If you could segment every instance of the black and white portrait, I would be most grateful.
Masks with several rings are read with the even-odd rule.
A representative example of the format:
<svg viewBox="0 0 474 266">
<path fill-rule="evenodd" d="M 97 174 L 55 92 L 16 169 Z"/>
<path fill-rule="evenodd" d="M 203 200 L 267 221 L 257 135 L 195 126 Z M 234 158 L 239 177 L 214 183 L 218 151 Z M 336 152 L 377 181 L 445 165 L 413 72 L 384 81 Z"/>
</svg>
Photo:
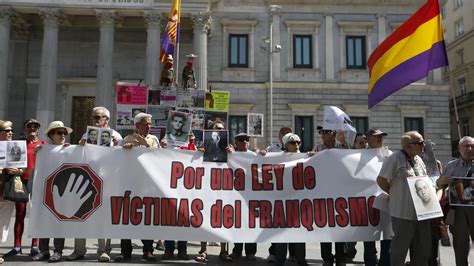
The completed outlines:
<svg viewBox="0 0 474 266">
<path fill-rule="evenodd" d="M 6 151 L 4 147 L 3 150 L 7 153 L 4 155 L 6 159 L 5 163 L 5 166 L 10 167 L 26 167 L 27 165 L 27 156 L 26 152 L 27 148 L 26 145 L 26 141 L 7 141 L 2 143 L 6 143 Z"/>
<path fill-rule="evenodd" d="M 205 131 L 204 136 L 204 156 L 203 161 L 208 162 L 227 162 L 227 155 L 226 148 L 228 144 L 228 130 L 208 130 L 210 131 Z"/>
<path fill-rule="evenodd" d="M 98 145 L 99 133 L 100 129 L 96 127 L 92 127 L 88 126 L 87 129 L 87 131 L 86 142 L 90 144 Z"/>
<path fill-rule="evenodd" d="M 109 147 L 112 146 L 112 130 L 108 129 L 101 129 L 100 132 L 100 141 L 99 145 L 101 146 L 105 146 Z"/>
<path fill-rule="evenodd" d="M 259 137 L 263 137 L 263 114 L 249 113 L 247 117 L 247 134 L 250 136 Z"/>
<path fill-rule="evenodd" d="M 474 177 L 453 177 L 453 181 L 449 184 L 449 201 L 451 206 L 470 206 L 474 207 Z"/>
<path fill-rule="evenodd" d="M 170 142 L 181 142 L 187 144 L 188 139 L 188 135 L 191 129 L 191 119 L 192 113 L 187 113 L 174 111 L 170 111 L 168 115 L 167 125 L 165 138 Z"/>
<path fill-rule="evenodd" d="M 413 201 L 418 220 L 424 220 L 439 217 L 443 215 L 440 205 L 437 198 L 436 193 L 434 186 L 434 182 L 428 177 L 426 176 L 424 177 L 419 177 L 407 178 L 410 191 Z"/>
</svg>

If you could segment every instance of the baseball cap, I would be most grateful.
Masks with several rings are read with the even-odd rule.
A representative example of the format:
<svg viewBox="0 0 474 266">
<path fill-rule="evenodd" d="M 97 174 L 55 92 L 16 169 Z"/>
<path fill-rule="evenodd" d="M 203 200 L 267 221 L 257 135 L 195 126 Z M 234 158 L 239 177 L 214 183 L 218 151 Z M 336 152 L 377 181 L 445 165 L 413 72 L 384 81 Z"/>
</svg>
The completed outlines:
<svg viewBox="0 0 474 266">
<path fill-rule="evenodd" d="M 366 132 L 366 136 L 368 137 L 373 136 L 379 136 L 379 135 L 383 136 L 387 136 L 388 134 L 384 132 L 379 129 L 372 128 L 370 129 Z"/>
</svg>

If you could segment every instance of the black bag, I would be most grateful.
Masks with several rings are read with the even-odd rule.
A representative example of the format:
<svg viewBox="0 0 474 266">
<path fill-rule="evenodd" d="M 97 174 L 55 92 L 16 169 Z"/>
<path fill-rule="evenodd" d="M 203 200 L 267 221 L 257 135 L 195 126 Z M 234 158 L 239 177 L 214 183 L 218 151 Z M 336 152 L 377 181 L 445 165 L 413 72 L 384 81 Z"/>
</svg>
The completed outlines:
<svg viewBox="0 0 474 266">
<path fill-rule="evenodd" d="M 6 177 L 5 181 L 5 185 L 3 193 L 4 199 L 7 200 L 15 202 L 28 202 L 29 200 L 29 193 L 27 187 L 22 181 L 20 176 L 18 175 L 10 175 Z"/>
</svg>

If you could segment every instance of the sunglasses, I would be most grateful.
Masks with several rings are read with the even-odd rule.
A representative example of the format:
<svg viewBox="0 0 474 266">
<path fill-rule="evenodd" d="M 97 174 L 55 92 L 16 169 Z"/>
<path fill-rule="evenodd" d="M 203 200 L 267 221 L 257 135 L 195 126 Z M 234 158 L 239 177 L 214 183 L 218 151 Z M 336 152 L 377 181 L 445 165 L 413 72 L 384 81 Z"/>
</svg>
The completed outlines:
<svg viewBox="0 0 474 266">
<path fill-rule="evenodd" d="M 420 141 L 418 142 L 410 142 L 409 144 L 417 145 L 421 146 L 425 145 L 425 141 Z"/>
<path fill-rule="evenodd" d="M 288 144 L 295 145 L 300 145 L 300 141 L 292 141 L 288 142 Z"/>
<path fill-rule="evenodd" d="M 40 125 L 35 123 L 29 123 L 31 124 L 27 124 L 26 127 L 29 128 L 34 128 L 32 127 L 36 128 L 40 128 Z"/>
<path fill-rule="evenodd" d="M 9 133 L 14 131 L 11 129 L 2 129 L 4 130 L 0 130 L 2 132 Z"/>
<path fill-rule="evenodd" d="M 54 134 L 60 136 L 66 136 L 69 134 L 65 131 L 55 131 Z"/>
<path fill-rule="evenodd" d="M 92 116 L 93 120 L 99 120 L 103 118 L 106 118 L 108 116 Z"/>
<path fill-rule="evenodd" d="M 243 141 L 248 142 L 249 142 L 249 139 L 237 139 L 237 141 L 240 141 L 245 142 Z"/>
<path fill-rule="evenodd" d="M 319 134 L 323 135 L 328 134 L 332 134 L 333 132 L 334 131 L 326 130 L 322 130 L 318 132 L 320 133 Z"/>
</svg>

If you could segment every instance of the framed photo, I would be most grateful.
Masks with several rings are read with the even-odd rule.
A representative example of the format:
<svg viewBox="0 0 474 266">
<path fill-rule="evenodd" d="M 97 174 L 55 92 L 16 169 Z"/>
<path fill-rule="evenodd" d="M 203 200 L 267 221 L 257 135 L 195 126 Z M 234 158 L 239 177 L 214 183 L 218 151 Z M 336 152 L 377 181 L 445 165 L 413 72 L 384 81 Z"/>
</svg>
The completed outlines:
<svg viewBox="0 0 474 266">
<path fill-rule="evenodd" d="M 449 187 L 449 201 L 451 206 L 467 206 L 474 207 L 474 177 L 453 177 L 453 181 Z"/>
<path fill-rule="evenodd" d="M 249 136 L 258 137 L 262 137 L 264 136 L 263 131 L 263 114 L 255 113 L 248 113 L 247 118 L 247 133 Z"/>
<path fill-rule="evenodd" d="M 26 141 L 22 140 L 23 141 L 0 141 L 0 167 L 4 168 L 6 167 L 27 168 L 27 148 Z"/>
</svg>

